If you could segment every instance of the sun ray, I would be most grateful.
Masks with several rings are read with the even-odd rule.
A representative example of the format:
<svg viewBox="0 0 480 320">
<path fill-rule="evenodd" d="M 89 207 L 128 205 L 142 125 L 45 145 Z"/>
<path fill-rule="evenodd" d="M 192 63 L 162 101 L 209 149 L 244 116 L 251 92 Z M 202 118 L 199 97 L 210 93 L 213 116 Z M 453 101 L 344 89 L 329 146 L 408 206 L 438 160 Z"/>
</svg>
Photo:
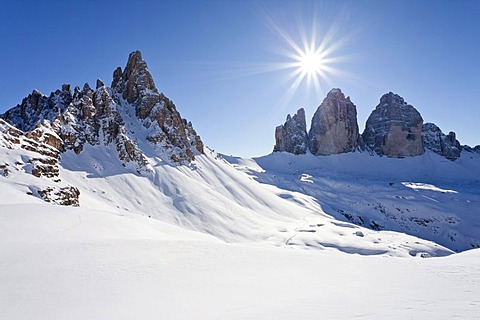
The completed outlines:
<svg viewBox="0 0 480 320">
<path fill-rule="evenodd" d="M 286 46 L 276 52 L 291 60 L 284 63 L 285 69 L 294 69 L 286 75 L 286 81 L 293 81 L 289 91 L 298 89 L 302 83 L 305 83 L 306 92 L 313 91 L 314 94 L 320 95 L 323 86 L 330 82 L 331 77 L 340 74 L 334 65 L 342 60 L 334 54 L 348 41 L 350 34 L 339 34 L 339 30 L 337 25 L 331 25 L 327 28 L 322 29 L 319 24 L 316 18 L 315 12 L 312 12 L 312 19 L 307 27 L 304 19 L 295 19 L 296 30 L 298 33 L 296 37 L 290 32 L 282 28 L 282 24 L 277 21 L 271 16 L 267 15 L 266 20 L 267 24 L 282 41 Z M 278 70 L 282 70 L 279 66 Z"/>
<path fill-rule="evenodd" d="M 266 63 L 262 66 L 252 66 L 239 70 L 237 74 L 250 75 L 271 72 L 283 73 L 281 81 L 288 85 L 281 95 L 282 106 L 286 108 L 285 102 L 293 98 L 300 90 L 304 90 L 309 101 L 318 101 L 326 93 L 321 90 L 326 90 L 328 85 L 339 85 L 331 80 L 343 79 L 351 79 L 348 74 L 339 70 L 339 65 L 349 58 L 349 54 L 337 55 L 347 46 L 349 41 L 353 40 L 358 30 L 345 29 L 347 15 L 338 14 L 334 17 L 320 17 L 321 13 L 325 12 L 324 6 L 312 8 L 305 17 L 305 12 L 297 12 L 295 7 L 288 15 L 275 15 L 273 11 L 262 5 L 257 5 L 266 26 L 276 37 L 271 49 L 279 57 L 284 58 L 274 63 Z"/>
</svg>

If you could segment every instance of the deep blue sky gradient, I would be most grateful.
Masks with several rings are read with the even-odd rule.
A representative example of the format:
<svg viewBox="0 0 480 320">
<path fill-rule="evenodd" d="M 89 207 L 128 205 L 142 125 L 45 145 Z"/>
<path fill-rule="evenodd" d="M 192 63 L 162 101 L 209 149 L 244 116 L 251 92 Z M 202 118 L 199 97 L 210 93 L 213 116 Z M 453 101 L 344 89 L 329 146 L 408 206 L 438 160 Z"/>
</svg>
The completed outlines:
<svg viewBox="0 0 480 320">
<path fill-rule="evenodd" d="M 274 145 L 274 127 L 284 122 L 287 113 L 294 113 L 300 106 L 306 109 L 308 122 L 330 88 L 339 87 L 357 105 L 359 125 L 362 131 L 367 117 L 377 104 L 381 95 L 389 91 L 398 93 L 419 110 L 426 122 L 434 122 L 445 132 L 453 130 L 462 144 L 479 145 L 480 102 L 480 1 L 436 1 L 140 1 L 4 1 L 0 13 L 0 34 L 2 45 L 0 56 L 0 113 L 18 103 L 35 88 L 48 95 L 65 83 L 81 86 L 88 81 L 93 87 L 98 77 L 110 85 L 113 71 L 118 65 L 124 67 L 129 53 L 134 50 L 141 50 L 158 88 L 174 101 L 182 116 L 190 120 L 207 145 L 219 152 L 245 156 L 257 156 L 270 153 Z M 318 92 L 304 82 L 289 100 L 285 95 L 292 83 L 286 70 L 264 72 L 271 64 L 292 61 L 280 53 L 290 48 L 267 24 L 268 19 L 273 20 L 296 40 L 300 41 L 299 24 L 309 30 L 314 20 L 319 41 L 332 26 L 336 30 L 333 43 L 345 40 L 332 56 L 343 58 L 333 65 L 340 73 L 331 75 Z"/>
</svg>

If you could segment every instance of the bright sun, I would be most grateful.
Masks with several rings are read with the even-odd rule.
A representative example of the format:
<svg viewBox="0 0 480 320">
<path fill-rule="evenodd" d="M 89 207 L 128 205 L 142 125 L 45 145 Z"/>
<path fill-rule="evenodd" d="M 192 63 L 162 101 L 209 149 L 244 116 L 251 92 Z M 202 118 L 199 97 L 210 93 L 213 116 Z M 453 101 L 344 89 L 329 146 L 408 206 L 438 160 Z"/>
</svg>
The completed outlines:
<svg viewBox="0 0 480 320">
<path fill-rule="evenodd" d="M 285 71 L 285 82 L 288 86 L 280 99 L 285 106 L 291 98 L 296 95 L 300 88 L 304 88 L 308 99 L 319 99 L 327 86 L 332 85 L 332 78 L 345 77 L 350 76 L 344 71 L 338 69 L 338 63 L 349 58 L 339 55 L 340 51 L 353 35 L 355 30 L 344 30 L 340 24 L 341 18 L 335 19 L 331 25 L 318 23 L 323 20 L 314 16 L 310 19 L 300 19 L 287 22 L 266 11 L 265 18 L 266 24 L 281 42 L 275 49 L 275 53 L 287 58 L 287 60 L 270 64 L 263 68 L 259 72 L 272 71 Z"/>
<path fill-rule="evenodd" d="M 296 92 L 301 82 L 306 82 L 308 88 L 313 87 L 315 92 L 321 92 L 322 83 L 328 82 L 328 74 L 336 74 L 336 69 L 332 68 L 330 65 L 334 59 L 328 56 L 332 53 L 331 49 L 323 44 L 317 45 L 313 37 L 310 41 L 299 44 L 289 40 L 289 45 L 291 46 L 291 50 L 288 55 L 293 61 L 284 65 L 292 70 L 289 76 L 293 80 L 292 89 Z"/>
<path fill-rule="evenodd" d="M 289 69 L 290 71 L 287 77 L 287 81 L 291 81 L 289 93 L 293 95 L 298 89 L 302 83 L 306 83 L 306 88 L 312 92 L 318 93 L 322 92 L 322 87 L 328 85 L 330 76 L 335 76 L 339 75 L 339 71 L 333 65 L 339 60 L 335 53 L 342 43 L 341 39 L 335 38 L 335 32 L 329 30 L 324 32 L 321 37 L 317 34 L 321 31 L 317 28 L 315 23 L 312 24 L 312 31 L 308 33 L 305 29 L 300 30 L 298 37 L 294 37 L 273 19 L 269 19 L 270 26 L 286 45 L 279 53 L 291 60 L 279 64 L 276 69 Z"/>
<path fill-rule="evenodd" d="M 313 76 L 319 74 L 323 71 L 323 63 L 321 55 L 317 52 L 307 50 L 306 52 L 302 52 L 302 54 L 298 56 L 298 67 L 301 72 L 309 76 Z"/>
</svg>

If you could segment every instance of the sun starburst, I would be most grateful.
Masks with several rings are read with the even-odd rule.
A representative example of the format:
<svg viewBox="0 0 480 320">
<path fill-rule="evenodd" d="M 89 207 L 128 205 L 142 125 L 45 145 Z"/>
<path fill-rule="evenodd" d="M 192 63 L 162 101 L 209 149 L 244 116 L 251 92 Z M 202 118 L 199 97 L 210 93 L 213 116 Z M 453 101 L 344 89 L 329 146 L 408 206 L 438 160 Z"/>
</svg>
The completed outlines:
<svg viewBox="0 0 480 320">
<path fill-rule="evenodd" d="M 306 74 L 310 76 L 314 75 L 322 71 L 322 59 L 320 55 L 318 53 L 309 51 L 298 57 L 298 67 L 300 68 L 301 72 Z"/>
<path fill-rule="evenodd" d="M 318 24 L 319 19 L 314 18 L 308 21 L 304 20 L 298 20 L 296 24 L 294 23 L 285 24 L 283 20 L 274 18 L 273 14 L 265 14 L 265 21 L 270 30 L 282 41 L 275 52 L 288 60 L 275 64 L 275 69 L 279 71 L 283 70 L 287 71 L 285 82 L 289 83 L 289 88 L 282 98 L 287 103 L 297 92 L 301 87 L 305 89 L 305 92 L 318 102 L 319 99 L 332 83 L 331 79 L 336 77 L 345 76 L 346 74 L 338 69 L 338 64 L 344 57 L 339 57 L 339 49 L 343 47 L 351 34 L 347 33 L 340 33 L 339 28 L 337 23 L 327 26 Z"/>
</svg>

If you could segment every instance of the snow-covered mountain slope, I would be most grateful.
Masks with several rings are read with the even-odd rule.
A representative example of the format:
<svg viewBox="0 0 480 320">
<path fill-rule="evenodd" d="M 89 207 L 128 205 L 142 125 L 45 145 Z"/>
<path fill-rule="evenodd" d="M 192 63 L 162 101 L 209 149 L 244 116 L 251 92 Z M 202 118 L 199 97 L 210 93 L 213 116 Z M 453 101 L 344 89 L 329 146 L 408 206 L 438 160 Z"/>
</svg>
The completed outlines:
<svg viewBox="0 0 480 320">
<path fill-rule="evenodd" d="M 132 212 L 188 229 L 210 234 L 226 242 L 258 242 L 281 246 L 337 250 L 349 253 L 394 255 L 399 256 L 436 256 L 452 253 L 448 248 L 462 250 L 478 246 L 477 215 L 457 214 L 450 210 L 442 211 L 438 201 L 448 202 L 447 207 L 454 202 L 425 195 L 433 204 L 426 205 L 425 201 L 404 202 L 405 186 L 415 187 L 418 193 L 419 183 L 429 183 L 424 178 L 417 182 L 418 172 L 426 170 L 426 178 L 434 170 L 446 170 L 455 165 L 454 176 L 463 170 L 478 177 L 477 159 L 470 160 L 464 157 L 453 164 L 430 164 L 424 156 L 399 162 L 368 157 L 366 153 L 347 155 L 343 158 L 315 158 L 310 155 L 301 156 L 298 165 L 293 164 L 288 155 L 272 155 L 256 161 L 268 171 L 247 168 L 247 172 L 241 172 L 206 148 L 190 122 L 181 117 L 173 102 L 158 90 L 140 51 L 130 53 L 125 69 L 116 68 L 110 88 L 98 79 L 95 91 L 86 83 L 82 89 L 75 87 L 72 93 L 68 84 L 47 96 L 35 90 L 18 105 L 0 116 L 0 183 L 6 191 L 0 198 L 0 204 L 24 204 L 40 199 L 55 204 L 78 206 L 114 213 Z M 318 170 L 316 160 L 343 164 L 350 169 L 347 175 L 338 174 L 330 168 Z M 473 194 L 464 199 L 469 204 L 455 208 L 476 209 L 475 184 L 471 189 Z M 361 176 L 367 166 L 381 167 L 388 164 L 380 174 Z M 403 172 L 402 179 L 389 181 L 387 189 L 383 186 L 392 172 Z M 442 245 L 416 237 L 438 241 Z M 364 196 L 368 187 L 371 194 Z"/>
<path fill-rule="evenodd" d="M 139 51 L 130 54 L 125 70 L 115 70 L 111 87 L 98 80 L 95 91 L 86 85 L 71 92 L 68 84 L 47 97 L 36 91 L 0 117 L 0 286 L 0 319 L 288 319 L 349 318 L 428 319 L 442 317 L 474 318 L 480 306 L 478 290 L 478 250 L 451 256 L 455 252 L 478 247 L 480 242 L 480 154 L 469 151 L 453 162 L 430 152 L 415 158 L 395 159 L 370 156 L 366 152 L 323 157 L 277 153 L 259 159 L 244 159 L 219 155 L 205 147 L 191 124 L 181 117 L 172 101 L 157 90 Z M 442 257 L 437 259 L 415 259 L 411 257 Z"/>
<path fill-rule="evenodd" d="M 454 162 L 448 160 L 428 150 L 424 155 L 400 159 L 372 156 L 367 153 L 351 153 L 321 157 L 316 157 L 309 154 L 296 156 L 288 153 L 276 153 L 256 159 L 246 159 L 222 156 L 239 170 L 247 173 L 261 183 L 311 196 L 325 213 L 337 219 L 376 230 L 390 230 L 404 233 L 430 240 L 456 251 L 478 248 L 480 244 L 480 155 L 469 152 L 463 152 L 461 157 Z"/>
<path fill-rule="evenodd" d="M 312 197 L 301 193 L 258 182 L 251 176 L 235 169 L 232 165 L 209 150 L 188 165 L 175 165 L 164 161 L 153 153 L 145 152 L 150 171 L 139 174 L 134 168 L 122 165 L 121 160 L 115 156 L 115 146 L 95 146 L 85 145 L 81 153 L 77 154 L 71 150 L 62 153 L 58 164 L 59 172 L 56 183 L 48 177 L 30 175 L 21 144 L 14 144 L 7 148 L 0 148 L 1 158 L 16 168 L 0 178 L 1 190 L 9 190 L 0 196 L 0 205 L 7 204 L 41 203 L 38 192 L 31 192 L 58 183 L 78 188 L 80 194 L 79 199 L 80 206 L 86 210 L 99 210 L 115 215 L 127 213 L 135 213 L 188 229 L 202 232 L 228 242 L 266 243 L 276 246 L 287 246 L 333 250 L 369 255 L 374 254 L 384 254 L 398 256 L 413 256 L 417 255 L 436 256 L 450 254 L 449 250 L 432 242 L 395 232 L 370 230 L 350 223 L 338 221 L 330 214 L 325 213 L 321 205 Z M 14 207 L 7 207 L 12 212 Z"/>
<path fill-rule="evenodd" d="M 0 204 L 0 319 L 32 320 L 77 319 L 232 319 L 364 319 L 477 319 L 480 306 L 479 249 L 436 259 L 407 259 L 370 256 L 349 255 L 333 251 L 296 250 L 290 246 L 275 247 L 258 244 L 225 243 L 211 236 L 177 227 L 143 216 L 119 210 L 115 212 L 82 207 L 65 207 L 34 202 L 27 204 Z"/>
</svg>

